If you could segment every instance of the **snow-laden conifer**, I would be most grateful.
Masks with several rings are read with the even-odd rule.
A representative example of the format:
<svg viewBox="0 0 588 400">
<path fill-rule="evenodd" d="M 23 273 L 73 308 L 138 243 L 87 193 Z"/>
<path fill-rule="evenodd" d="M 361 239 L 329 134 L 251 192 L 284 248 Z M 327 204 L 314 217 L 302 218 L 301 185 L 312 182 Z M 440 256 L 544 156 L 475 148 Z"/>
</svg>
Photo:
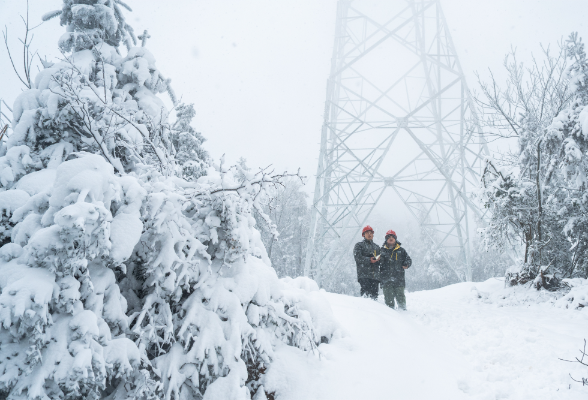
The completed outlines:
<svg viewBox="0 0 588 400">
<path fill-rule="evenodd" d="M 558 220 L 569 249 L 569 264 L 562 272 L 564 277 L 588 277 L 588 196 L 585 192 L 588 188 L 588 61 L 583 43 L 576 32 L 569 37 L 566 43 L 567 52 L 570 62 L 567 74 L 568 81 L 570 85 L 572 98 L 570 104 L 555 117 L 547 132 L 545 140 L 548 145 L 554 148 L 554 157 L 550 161 L 545 180 L 554 193 L 547 199 L 553 203 L 552 209 Z"/>
<path fill-rule="evenodd" d="M 260 373 L 268 367 L 273 357 L 273 346 L 281 342 L 311 351 L 323 340 L 329 340 L 335 325 L 315 307 L 324 307 L 324 301 L 319 295 L 314 305 L 306 300 L 306 291 L 280 281 L 270 264 L 252 213 L 256 207 L 260 212 L 259 198 L 265 186 L 273 184 L 273 178 L 262 172 L 258 174 L 240 170 L 245 180 L 238 180 L 234 171 L 221 165 L 209 167 L 206 175 L 193 182 L 180 181 L 152 175 L 144 177 L 143 186 L 149 192 L 143 208 L 144 231 L 129 262 L 126 277 L 121 284 L 130 308 L 130 333 L 140 348 L 144 348 L 164 389 L 165 398 L 197 397 L 201 395 L 222 398 L 248 399 L 249 391 L 259 390 L 256 381 Z"/>
<path fill-rule="evenodd" d="M 189 125 L 194 115 L 193 106 L 178 104 L 169 82 L 157 69 L 154 57 L 145 46 L 136 47 L 133 32 L 120 9 L 129 7 L 117 0 L 65 0 L 62 10 L 45 15 L 47 20 L 59 15 L 67 31 L 58 42 L 63 56 L 36 75 L 34 87 L 18 96 L 14 103 L 12 131 L 0 150 L 0 306 L 0 392 L 12 399 L 96 398 L 235 399 L 264 398 L 264 391 L 257 381 L 272 361 L 274 346 L 284 344 L 310 350 L 331 337 L 337 326 L 315 283 L 304 279 L 278 281 L 254 224 L 253 209 L 264 216 L 260 201 L 269 187 L 279 183 L 284 174 L 256 173 L 211 162 L 201 146 L 204 138 Z M 167 92 L 175 103 L 176 117 L 172 123 L 159 93 Z"/>
<path fill-rule="evenodd" d="M 122 261 L 120 255 L 125 252 L 125 245 L 134 240 L 127 235 L 139 236 L 142 229 L 139 213 L 143 191 L 135 179 L 116 176 L 111 165 L 98 155 L 81 154 L 79 158 L 62 163 L 54 170 L 41 170 L 26 176 L 52 171 L 54 181 L 52 189 L 35 194 L 13 213 L 11 221 L 16 224 L 12 232 L 12 242 L 1 247 L 0 276 L 2 292 L 0 296 L 2 328 L 0 332 L 0 386 L 14 398 L 22 395 L 29 399 L 46 398 L 100 398 L 102 392 L 111 385 L 128 384 L 134 386 L 131 381 L 145 378 L 140 372 L 141 356 L 139 349 L 125 334 L 128 327 L 127 302 L 120 292 L 113 268 Z M 125 228 L 118 227 L 117 221 L 125 221 Z M 124 241 L 116 241 L 117 235 L 126 236 Z"/>
</svg>

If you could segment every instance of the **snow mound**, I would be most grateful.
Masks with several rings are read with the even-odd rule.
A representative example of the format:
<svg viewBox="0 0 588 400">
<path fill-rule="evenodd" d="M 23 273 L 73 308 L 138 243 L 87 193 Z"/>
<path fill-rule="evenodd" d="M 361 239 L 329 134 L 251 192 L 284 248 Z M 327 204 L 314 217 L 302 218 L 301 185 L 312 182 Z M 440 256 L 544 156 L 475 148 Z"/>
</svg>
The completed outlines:
<svg viewBox="0 0 588 400">
<path fill-rule="evenodd" d="M 304 277 L 298 277 L 294 279 L 290 278 L 285 278 L 281 279 L 283 290 L 283 296 L 298 307 L 305 319 L 309 321 L 322 341 L 328 341 L 332 337 L 338 337 L 342 335 L 339 324 L 336 320 L 330 305 L 326 298 L 324 290 L 320 291 L 316 282 L 310 278 Z"/>
<path fill-rule="evenodd" d="M 556 400 L 579 400 L 585 398 L 585 389 L 570 378 L 570 373 L 576 380 L 586 375 L 585 367 L 577 363 L 562 362 L 561 359 L 573 360 L 584 343 L 585 333 L 588 329 L 588 314 L 558 305 L 559 300 L 570 305 L 562 293 L 556 293 L 524 287 L 504 287 L 504 278 L 493 278 L 485 282 L 461 283 L 435 290 L 410 293 L 407 295 L 408 317 L 420 322 L 424 328 L 444 341 L 446 350 L 462 358 L 461 364 L 469 371 L 458 378 L 458 386 L 467 399 Z"/>
<path fill-rule="evenodd" d="M 563 281 L 570 289 L 568 293 L 555 301 L 555 306 L 562 308 L 568 308 L 578 310 L 584 310 L 584 308 L 588 306 L 588 279 L 576 278 L 572 279 L 564 279 Z"/>
<path fill-rule="evenodd" d="M 29 174 L 20 179 L 16 185 L 16 189 L 22 190 L 26 192 L 31 196 L 40 193 L 49 192 L 52 187 L 55 180 L 56 174 L 56 169 L 44 169 Z"/>
<path fill-rule="evenodd" d="M 2 192 L 0 192 L 0 217 L 3 214 L 8 217 L 12 215 L 16 209 L 20 208 L 31 197 L 28 193 L 22 190 L 15 189 Z"/>
</svg>

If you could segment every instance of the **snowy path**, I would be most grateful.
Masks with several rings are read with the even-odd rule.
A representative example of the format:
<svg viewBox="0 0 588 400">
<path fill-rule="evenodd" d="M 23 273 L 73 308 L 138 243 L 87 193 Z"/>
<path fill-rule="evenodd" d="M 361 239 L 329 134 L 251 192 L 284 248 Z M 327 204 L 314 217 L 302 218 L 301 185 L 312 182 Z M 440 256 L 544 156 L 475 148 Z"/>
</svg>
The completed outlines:
<svg viewBox="0 0 588 400">
<path fill-rule="evenodd" d="M 408 297 L 409 313 L 399 313 L 371 300 L 326 293 L 327 299 L 347 335 L 320 346 L 321 359 L 284 346 L 277 351 L 278 356 L 267 377 L 268 389 L 275 390 L 277 400 L 326 400 L 395 399 L 399 400 L 520 399 L 564 399 L 569 400 L 586 399 L 588 391 L 577 384 L 570 386 L 569 372 L 577 378 L 588 374 L 581 366 L 560 361 L 557 357 L 572 358 L 583 343 L 584 335 L 588 336 L 588 312 L 557 309 L 547 305 L 500 307 L 473 299 L 471 288 L 475 284 L 479 290 L 491 290 L 501 287 L 500 282 L 479 284 L 464 283 L 433 291 L 411 293 Z"/>
</svg>

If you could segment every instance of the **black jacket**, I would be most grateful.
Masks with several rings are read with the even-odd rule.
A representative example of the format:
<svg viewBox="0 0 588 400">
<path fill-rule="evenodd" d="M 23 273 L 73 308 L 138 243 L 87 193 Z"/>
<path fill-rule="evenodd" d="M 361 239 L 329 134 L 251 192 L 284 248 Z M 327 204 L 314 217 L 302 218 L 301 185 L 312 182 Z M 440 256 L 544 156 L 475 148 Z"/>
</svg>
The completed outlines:
<svg viewBox="0 0 588 400">
<path fill-rule="evenodd" d="M 405 287 L 405 271 L 402 266 L 410 267 L 412 263 L 411 259 L 404 248 L 403 249 L 398 241 L 393 249 L 388 248 L 386 242 L 381 249 L 381 256 L 379 264 L 380 270 L 380 279 L 382 284 L 389 283 L 396 287 Z"/>
<path fill-rule="evenodd" d="M 368 241 L 364 239 L 362 242 L 358 242 L 354 247 L 354 256 L 357 267 L 357 271 L 358 279 L 366 278 L 371 279 L 379 280 L 379 262 L 371 263 L 370 259 L 380 254 L 380 247 L 372 241 Z"/>
</svg>

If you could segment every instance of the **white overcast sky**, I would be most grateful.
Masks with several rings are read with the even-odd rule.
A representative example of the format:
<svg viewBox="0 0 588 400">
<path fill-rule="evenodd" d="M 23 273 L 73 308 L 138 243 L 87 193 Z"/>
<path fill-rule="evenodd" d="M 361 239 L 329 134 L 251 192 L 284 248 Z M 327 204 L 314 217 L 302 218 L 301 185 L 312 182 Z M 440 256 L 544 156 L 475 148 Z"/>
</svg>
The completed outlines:
<svg viewBox="0 0 588 400">
<path fill-rule="evenodd" d="M 187 102 L 194 103 L 197 111 L 195 126 L 208 139 L 206 147 L 215 159 L 225 153 L 229 162 L 243 156 L 254 166 L 274 165 L 278 169 L 295 170 L 300 167 L 303 174 L 311 177 L 315 174 L 327 80 L 334 36 L 336 0 L 126 0 L 135 10 L 127 18 L 138 33 L 148 29 L 152 37 L 148 43 L 162 73 L 171 78 L 175 91 Z M 504 56 L 512 46 L 517 47 L 521 60 L 529 60 L 531 52 L 540 53 L 539 43 L 553 44 L 574 30 L 587 39 L 588 0 L 441 0 L 454 41 L 471 88 L 476 88 L 475 71 L 500 70 Z M 26 11 L 26 0 L 0 0 L 0 27 L 7 26 L 11 45 L 15 53 L 19 50 L 16 38 L 22 31 L 19 16 Z M 56 18 L 37 28 L 33 46 L 50 59 L 57 55 L 56 42 L 64 30 Z M 0 51 L 0 96 L 10 104 L 22 88 L 12 71 L 4 47 Z M 39 23 L 41 14 L 61 7 L 61 0 L 30 0 L 32 23 Z"/>
</svg>

